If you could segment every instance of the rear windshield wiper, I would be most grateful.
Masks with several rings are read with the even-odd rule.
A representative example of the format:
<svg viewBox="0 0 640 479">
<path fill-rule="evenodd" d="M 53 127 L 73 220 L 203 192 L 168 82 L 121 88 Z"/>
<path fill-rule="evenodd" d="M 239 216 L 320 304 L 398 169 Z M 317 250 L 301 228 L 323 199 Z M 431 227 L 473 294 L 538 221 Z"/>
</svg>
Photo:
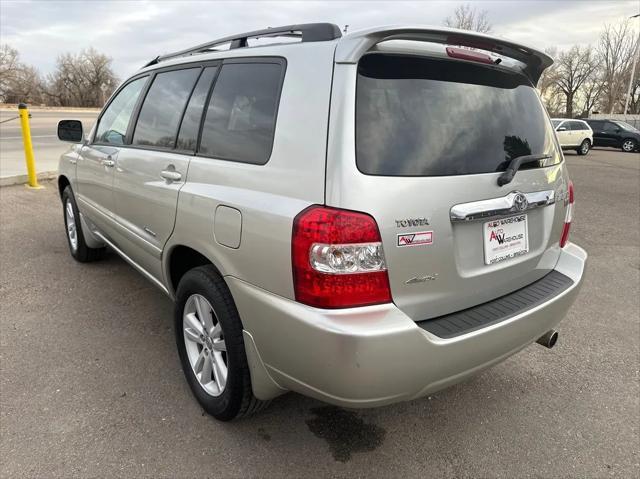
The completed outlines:
<svg viewBox="0 0 640 479">
<path fill-rule="evenodd" d="M 519 156 L 510 160 L 506 169 L 498 178 L 498 185 L 503 186 L 511 182 L 513 179 L 516 173 L 523 164 L 535 162 L 545 160 L 551 158 L 551 155 L 547 154 L 538 154 L 536 155 L 527 155 Z"/>
</svg>

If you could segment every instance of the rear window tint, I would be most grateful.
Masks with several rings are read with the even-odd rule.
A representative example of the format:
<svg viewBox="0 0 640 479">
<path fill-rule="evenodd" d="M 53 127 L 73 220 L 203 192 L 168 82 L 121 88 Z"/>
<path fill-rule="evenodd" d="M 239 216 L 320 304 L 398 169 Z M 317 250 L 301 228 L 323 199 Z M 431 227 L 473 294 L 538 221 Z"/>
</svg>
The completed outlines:
<svg viewBox="0 0 640 479">
<path fill-rule="evenodd" d="M 248 63 L 244 64 L 224 64 L 216 81 L 206 115 L 199 148 L 199 154 L 216 158 L 255 164 L 265 164 L 269 159 L 271 152 L 282 79 L 283 65 L 278 63 Z"/>
<path fill-rule="evenodd" d="M 503 171 L 511 159 L 521 155 L 538 154 L 550 154 L 551 158 L 538 163 L 523 165 L 522 169 L 550 165 L 562 160 L 555 148 L 554 133 L 535 90 L 523 76 L 461 62 L 396 55 L 370 54 L 361 59 L 358 68 L 356 112 L 356 159 L 359 170 L 366 174 L 392 176 L 434 176 L 476 174 Z"/>
<path fill-rule="evenodd" d="M 577 121 L 572 121 L 570 122 L 571 130 L 578 131 L 587 129 L 587 127 L 584 123 Z"/>
<path fill-rule="evenodd" d="M 173 148 L 175 141 L 179 124 L 186 104 L 197 78 L 201 71 L 200 67 L 182 70 L 176 70 L 157 74 L 144 101 L 136 126 L 132 144 L 164 148 Z"/>
<path fill-rule="evenodd" d="M 197 144 L 197 139 L 203 110 L 209 90 L 218 67 L 207 67 L 204 70 L 194 90 L 184 115 L 180 129 L 176 146 L 177 150 L 195 151 Z"/>
</svg>

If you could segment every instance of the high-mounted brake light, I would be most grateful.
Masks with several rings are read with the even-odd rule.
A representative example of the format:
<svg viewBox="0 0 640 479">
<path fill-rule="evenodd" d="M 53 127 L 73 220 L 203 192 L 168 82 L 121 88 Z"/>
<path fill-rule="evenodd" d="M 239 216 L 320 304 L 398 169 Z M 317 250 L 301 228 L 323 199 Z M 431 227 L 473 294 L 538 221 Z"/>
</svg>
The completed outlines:
<svg viewBox="0 0 640 479">
<path fill-rule="evenodd" d="M 294 220 L 292 238 L 292 258 L 294 287 L 296 300 L 307 305 L 322 308 L 345 308 L 391 302 L 389 282 L 380 234 L 375 220 L 370 216 L 363 213 L 314 205 L 300 212 Z"/>
<path fill-rule="evenodd" d="M 495 64 L 494 60 L 488 55 L 483 53 L 471 50 L 460 48 L 448 46 L 446 48 L 446 52 L 449 57 L 454 58 L 483 63 L 490 64 Z"/>
<path fill-rule="evenodd" d="M 499 52 L 502 48 L 494 43 L 488 40 L 475 38 L 476 39 L 471 39 L 465 35 L 454 35 L 456 34 L 447 36 L 446 44 L 450 45 L 454 45 L 494 52 Z"/>
<path fill-rule="evenodd" d="M 565 220 L 560 240 L 560 247 L 563 248 L 568 242 L 573 213 L 574 197 L 574 188 L 573 183 L 569 180 L 568 189 L 568 205 L 566 211 Z"/>
</svg>

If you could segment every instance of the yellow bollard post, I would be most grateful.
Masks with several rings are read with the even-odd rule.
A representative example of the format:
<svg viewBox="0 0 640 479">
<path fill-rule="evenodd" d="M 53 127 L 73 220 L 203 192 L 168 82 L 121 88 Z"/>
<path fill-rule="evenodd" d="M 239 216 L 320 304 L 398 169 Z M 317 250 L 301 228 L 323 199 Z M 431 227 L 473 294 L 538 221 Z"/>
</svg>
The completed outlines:
<svg viewBox="0 0 640 479">
<path fill-rule="evenodd" d="M 22 133 L 25 155 L 28 177 L 28 187 L 36 189 L 42 188 L 38 183 L 35 167 L 35 163 L 29 123 L 29 114 L 27 106 L 25 103 L 20 103 L 18 107 Z"/>
</svg>

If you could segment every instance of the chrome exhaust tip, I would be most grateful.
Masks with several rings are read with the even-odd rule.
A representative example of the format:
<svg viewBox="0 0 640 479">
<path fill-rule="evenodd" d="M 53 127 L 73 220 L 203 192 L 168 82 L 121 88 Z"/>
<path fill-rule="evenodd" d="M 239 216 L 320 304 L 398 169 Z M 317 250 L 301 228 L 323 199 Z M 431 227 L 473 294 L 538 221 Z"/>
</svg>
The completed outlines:
<svg viewBox="0 0 640 479">
<path fill-rule="evenodd" d="M 549 349 L 554 347 L 558 339 L 558 332 L 554 330 L 550 330 L 542 336 L 535 342 Z"/>
</svg>

